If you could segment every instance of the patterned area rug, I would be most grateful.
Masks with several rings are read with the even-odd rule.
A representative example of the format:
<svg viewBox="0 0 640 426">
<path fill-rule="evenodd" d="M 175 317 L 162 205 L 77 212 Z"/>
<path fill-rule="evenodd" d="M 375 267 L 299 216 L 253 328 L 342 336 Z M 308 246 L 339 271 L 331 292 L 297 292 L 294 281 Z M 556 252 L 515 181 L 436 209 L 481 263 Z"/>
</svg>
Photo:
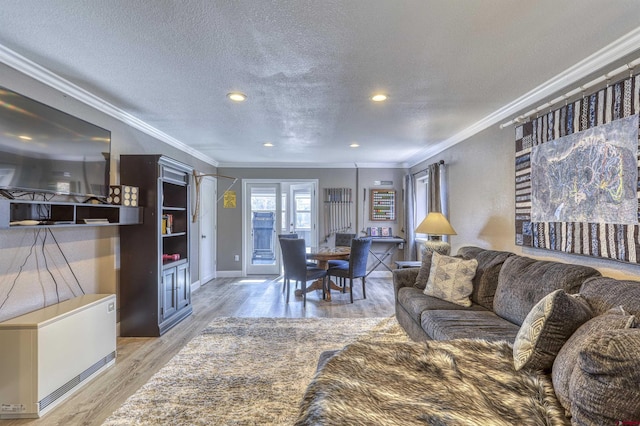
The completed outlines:
<svg viewBox="0 0 640 426">
<path fill-rule="evenodd" d="M 383 318 L 344 319 L 332 318 L 289 319 L 285 318 L 220 318 L 215 320 L 197 337 L 190 342 L 170 361 L 105 421 L 104 425 L 156 425 L 160 424 L 183 425 L 292 425 L 296 420 L 300 400 L 314 375 L 319 355 L 322 351 L 340 348 L 359 339 L 370 339 L 394 341 L 408 341 L 406 334 L 402 331 L 395 318 Z"/>
</svg>

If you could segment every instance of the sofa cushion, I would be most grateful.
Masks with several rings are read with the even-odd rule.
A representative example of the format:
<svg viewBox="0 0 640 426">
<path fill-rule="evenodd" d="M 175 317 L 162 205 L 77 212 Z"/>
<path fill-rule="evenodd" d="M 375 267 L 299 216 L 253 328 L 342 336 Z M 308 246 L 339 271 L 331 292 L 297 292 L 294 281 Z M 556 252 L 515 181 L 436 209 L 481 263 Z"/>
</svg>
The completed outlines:
<svg viewBox="0 0 640 426">
<path fill-rule="evenodd" d="M 473 285 L 472 280 L 475 275 L 478 262 L 475 258 L 467 260 L 448 256 L 433 251 L 429 277 L 424 292 L 426 295 L 436 297 L 462 306 L 469 307 L 472 303 L 469 297 L 473 290 Z"/>
<path fill-rule="evenodd" d="M 525 368 L 536 370 L 543 370 L 550 369 L 557 354 L 567 340 L 577 328 L 591 318 L 591 310 L 587 302 L 578 295 L 567 295 L 564 290 L 558 289 L 543 298 L 534 306 L 525 319 L 516 337 L 513 348 L 514 364 L 516 371 Z"/>
<path fill-rule="evenodd" d="M 422 262 L 415 281 L 414 287 L 423 290 L 426 286 L 430 273 L 432 261 L 432 252 L 428 250 L 424 250 L 423 253 Z"/>
<path fill-rule="evenodd" d="M 493 307 L 496 314 L 520 326 L 535 304 L 546 295 L 557 289 L 562 289 L 569 294 L 577 293 L 582 283 L 588 278 L 601 275 L 598 271 L 592 268 L 584 266 L 547 261 L 542 261 L 515 255 L 507 258 L 500 271 Z"/>
<path fill-rule="evenodd" d="M 640 329 L 622 329 L 594 335 L 587 339 L 579 355 L 577 364 L 573 370 L 570 381 L 569 392 L 571 403 L 572 422 L 577 424 L 614 425 L 621 421 L 640 421 Z"/>
<path fill-rule="evenodd" d="M 429 310 L 422 313 L 421 320 L 421 324 L 428 336 L 435 340 L 448 340 L 464 338 L 477 338 L 492 341 L 499 341 L 504 340 L 512 343 L 517 335 L 519 327 L 499 317 L 492 312 L 487 310 Z"/>
<path fill-rule="evenodd" d="M 419 324 L 421 320 L 421 315 L 423 311 L 428 310 L 486 310 L 486 308 L 475 304 L 470 307 L 465 307 L 437 298 L 425 295 L 422 290 L 412 287 L 403 287 L 398 292 L 398 297 L 397 301 L 412 317 Z"/>
<path fill-rule="evenodd" d="M 584 342 L 594 335 L 603 332 L 633 327 L 635 323 L 635 317 L 625 312 L 622 308 L 618 307 L 610 310 L 603 314 L 593 318 L 578 328 L 563 346 L 556 357 L 552 367 L 552 379 L 555 391 L 559 401 L 569 413 L 571 409 L 571 401 L 569 389 L 569 382 L 580 352 L 584 346 Z"/>
<path fill-rule="evenodd" d="M 493 310 L 493 300 L 498 283 L 498 278 L 500 270 L 504 262 L 508 257 L 513 255 L 513 253 L 501 251 L 487 250 L 476 247 L 461 247 L 456 254 L 464 259 L 476 259 L 478 263 L 475 276 L 473 279 L 473 291 L 471 297 L 472 302 L 479 304 L 490 310 Z"/>
<path fill-rule="evenodd" d="M 625 311 L 630 314 L 640 316 L 640 281 L 635 281 L 617 280 L 612 278 L 604 277 L 596 277 L 585 280 L 580 290 L 580 294 L 586 298 L 596 315 L 600 315 L 614 307 L 622 306 Z"/>
</svg>

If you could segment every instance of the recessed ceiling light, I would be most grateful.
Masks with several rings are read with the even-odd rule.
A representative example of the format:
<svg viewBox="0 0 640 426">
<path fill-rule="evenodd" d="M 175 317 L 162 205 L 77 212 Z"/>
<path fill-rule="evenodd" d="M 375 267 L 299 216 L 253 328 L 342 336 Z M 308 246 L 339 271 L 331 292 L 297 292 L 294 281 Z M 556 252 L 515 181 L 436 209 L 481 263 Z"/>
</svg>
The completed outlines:
<svg viewBox="0 0 640 426">
<path fill-rule="evenodd" d="M 32 138 L 26 135 L 22 135 L 18 136 L 19 138 L 20 139 L 28 141 L 32 140 Z"/>
<path fill-rule="evenodd" d="M 375 102 L 381 102 L 386 100 L 387 99 L 387 95 L 383 94 L 375 94 L 375 95 L 371 97 L 371 100 Z"/>
<path fill-rule="evenodd" d="M 358 143 L 351 143 L 349 146 L 352 148 L 356 148 L 360 146 Z"/>
<path fill-rule="evenodd" d="M 247 96 L 243 93 L 239 92 L 231 92 L 227 94 L 227 97 L 231 100 L 237 102 L 241 102 L 245 100 L 246 100 Z"/>
<path fill-rule="evenodd" d="M 273 143 L 267 142 L 263 144 L 263 146 L 268 147 L 273 147 L 274 145 Z"/>
</svg>

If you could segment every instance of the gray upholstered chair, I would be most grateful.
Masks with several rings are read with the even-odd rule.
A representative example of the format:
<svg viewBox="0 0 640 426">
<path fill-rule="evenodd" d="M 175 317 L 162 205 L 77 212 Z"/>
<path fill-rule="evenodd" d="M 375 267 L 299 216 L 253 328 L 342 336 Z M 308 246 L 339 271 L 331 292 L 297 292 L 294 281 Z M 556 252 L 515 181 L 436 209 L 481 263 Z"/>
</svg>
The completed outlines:
<svg viewBox="0 0 640 426">
<path fill-rule="evenodd" d="M 335 238 L 335 246 L 340 247 L 338 246 L 350 247 L 351 245 L 351 240 L 355 238 L 356 237 L 356 233 L 336 233 Z"/>
<path fill-rule="evenodd" d="M 356 237 L 356 233 L 335 233 L 335 247 L 351 247 L 351 241 Z M 347 265 L 348 260 L 329 260 L 328 262 L 329 268 L 334 267 Z"/>
<path fill-rule="evenodd" d="M 284 287 L 287 293 L 286 300 L 288 304 L 290 289 L 290 280 L 300 281 L 302 284 L 303 306 L 306 306 L 306 282 L 312 280 L 323 279 L 323 299 L 325 295 L 327 270 L 317 267 L 308 267 L 306 261 L 306 249 L 304 239 L 281 238 L 280 242 L 284 267 Z"/>
<path fill-rule="evenodd" d="M 350 289 L 350 300 L 353 304 L 353 278 L 361 278 L 362 282 L 362 286 L 363 298 L 366 298 L 365 282 L 367 271 L 367 264 L 370 247 L 372 242 L 371 238 L 354 238 L 351 242 L 351 251 L 349 260 L 346 265 L 342 264 L 328 269 L 327 273 L 329 277 L 334 276 L 340 278 L 348 278 Z M 343 293 L 346 288 L 346 283 L 343 287 Z"/>
<path fill-rule="evenodd" d="M 284 238 L 289 239 L 295 239 L 299 238 L 298 234 L 296 233 L 288 233 L 284 234 L 278 234 L 278 240 L 280 240 Z M 313 261 L 307 260 L 307 266 L 309 266 L 313 267 L 317 266 L 317 262 Z"/>
</svg>

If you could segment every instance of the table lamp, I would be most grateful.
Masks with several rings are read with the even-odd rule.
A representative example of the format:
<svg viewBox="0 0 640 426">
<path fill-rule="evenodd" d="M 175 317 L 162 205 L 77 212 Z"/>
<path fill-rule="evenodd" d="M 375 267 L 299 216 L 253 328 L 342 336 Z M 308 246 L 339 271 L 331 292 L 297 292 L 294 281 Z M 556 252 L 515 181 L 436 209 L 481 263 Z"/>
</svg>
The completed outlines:
<svg viewBox="0 0 640 426">
<path fill-rule="evenodd" d="M 426 249 L 432 251 L 445 255 L 450 255 L 450 243 L 441 240 L 441 235 L 458 235 L 452 227 L 444 215 L 438 212 L 430 212 L 418 226 L 414 232 L 419 233 L 428 234 L 431 238 L 424 243 Z"/>
</svg>

